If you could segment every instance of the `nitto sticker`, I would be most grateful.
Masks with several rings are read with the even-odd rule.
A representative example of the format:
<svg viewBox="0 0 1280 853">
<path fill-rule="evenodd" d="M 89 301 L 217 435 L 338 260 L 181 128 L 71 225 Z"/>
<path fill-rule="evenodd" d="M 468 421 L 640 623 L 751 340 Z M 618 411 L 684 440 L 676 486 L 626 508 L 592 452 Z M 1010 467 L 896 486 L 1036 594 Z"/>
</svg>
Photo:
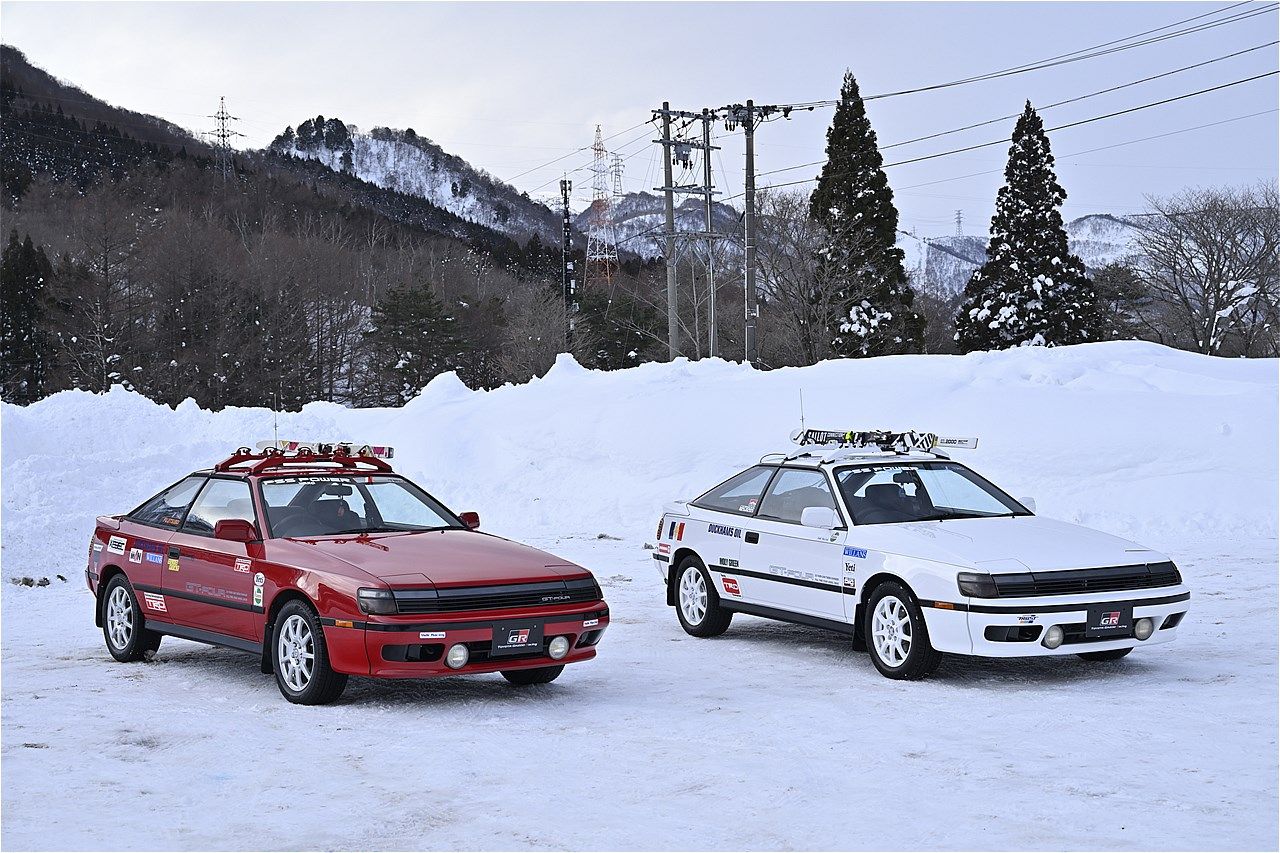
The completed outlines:
<svg viewBox="0 0 1280 853">
<path fill-rule="evenodd" d="M 161 612 L 167 612 L 165 598 L 161 595 L 144 591 L 144 602 L 150 610 Z"/>
<path fill-rule="evenodd" d="M 419 632 L 419 639 L 446 639 L 446 632 L 442 631 L 425 631 L 423 632 Z"/>
<path fill-rule="evenodd" d="M 719 559 L 719 564 L 726 567 L 735 568 L 739 568 L 739 560 L 723 557 Z"/>
<path fill-rule="evenodd" d="M 739 585 L 736 579 L 729 577 L 723 577 L 721 582 L 726 593 L 735 596 L 741 596 Z"/>
<path fill-rule="evenodd" d="M 597 626 L 599 622 L 598 618 L 592 618 L 594 619 L 584 620 L 583 623 L 583 627 L 588 628 Z"/>
<path fill-rule="evenodd" d="M 263 588 L 259 586 L 254 587 L 253 604 L 256 607 L 262 607 L 263 603 Z"/>
<path fill-rule="evenodd" d="M 741 529 L 734 527 L 713 523 L 708 524 L 708 532 L 719 535 L 727 536 L 735 538 L 741 538 L 742 533 Z"/>
<path fill-rule="evenodd" d="M 124 556 L 126 547 L 127 541 L 124 537 L 111 536 L 107 548 L 108 552 Z"/>
<path fill-rule="evenodd" d="M 846 546 L 843 551 L 844 556 L 858 558 L 866 558 L 868 553 L 866 549 L 850 547 Z"/>
<path fill-rule="evenodd" d="M 254 581 L 255 587 L 261 588 L 265 582 L 265 575 L 261 572 L 257 572 L 254 576 Z"/>
<path fill-rule="evenodd" d="M 251 570 L 252 561 L 247 558 L 236 558 L 234 566 L 234 571 L 241 573 L 249 573 Z"/>
<path fill-rule="evenodd" d="M 129 550 L 128 557 L 129 562 L 134 563 L 141 563 L 143 560 L 143 552 L 141 548 L 136 547 Z"/>
</svg>

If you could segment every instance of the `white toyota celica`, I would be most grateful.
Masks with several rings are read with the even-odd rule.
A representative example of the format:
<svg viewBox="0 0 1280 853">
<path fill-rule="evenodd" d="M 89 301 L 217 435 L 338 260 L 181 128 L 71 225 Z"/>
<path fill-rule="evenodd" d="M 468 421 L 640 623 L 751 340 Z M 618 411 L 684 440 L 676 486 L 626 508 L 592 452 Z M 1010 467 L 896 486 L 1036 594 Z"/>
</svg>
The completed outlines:
<svg viewBox="0 0 1280 853">
<path fill-rule="evenodd" d="M 807 431 L 792 436 L 801 446 L 790 453 L 771 455 L 691 501 L 670 503 L 660 522 L 654 558 L 680 622 L 687 633 L 704 638 L 724 633 L 737 612 L 832 629 L 865 644 L 877 669 L 888 678 L 915 680 L 932 672 L 944 652 L 992 658 L 1075 654 L 1089 661 L 1115 661 L 1136 647 L 1171 641 L 1189 606 L 1190 593 L 1170 558 L 1119 537 L 1034 515 L 1032 500 L 1016 500 L 965 466 L 951 460 L 940 447 L 976 447 L 976 439 L 944 439 L 925 433 Z"/>
</svg>

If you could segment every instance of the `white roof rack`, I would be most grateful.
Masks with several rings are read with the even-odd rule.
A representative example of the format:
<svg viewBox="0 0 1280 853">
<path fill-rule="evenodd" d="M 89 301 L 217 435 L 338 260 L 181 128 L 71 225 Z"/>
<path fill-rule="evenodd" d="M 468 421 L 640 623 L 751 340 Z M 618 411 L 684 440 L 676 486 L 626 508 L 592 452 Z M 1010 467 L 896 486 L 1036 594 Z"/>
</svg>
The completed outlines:
<svg viewBox="0 0 1280 853">
<path fill-rule="evenodd" d="M 819 458 L 825 462 L 845 458 L 878 455 L 901 455 L 913 453 L 926 453 L 945 458 L 942 448 L 977 449 L 978 438 L 940 437 L 933 433 L 912 431 L 900 432 L 884 430 L 858 431 L 844 431 L 805 429 L 793 432 L 791 438 L 799 447 L 782 455 L 784 459 Z"/>
</svg>

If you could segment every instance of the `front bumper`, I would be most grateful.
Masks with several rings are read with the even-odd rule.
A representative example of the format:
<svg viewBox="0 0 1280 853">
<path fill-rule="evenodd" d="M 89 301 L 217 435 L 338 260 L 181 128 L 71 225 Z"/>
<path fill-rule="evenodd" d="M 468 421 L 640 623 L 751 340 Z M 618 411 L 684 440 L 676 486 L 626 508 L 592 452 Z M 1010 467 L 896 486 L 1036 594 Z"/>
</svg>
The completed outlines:
<svg viewBox="0 0 1280 853">
<path fill-rule="evenodd" d="M 1072 596 L 1057 596 L 1032 599 L 966 599 L 963 603 L 927 602 L 924 612 L 932 646 L 940 651 L 997 658 L 1065 655 L 1129 648 L 1141 648 L 1172 641 L 1190 606 L 1190 591 L 1184 586 Z M 1132 606 L 1133 622 L 1145 617 L 1153 619 L 1154 631 L 1147 640 L 1139 640 L 1133 636 L 1093 639 L 1083 635 L 1090 606 L 1103 605 Z M 1050 650 L 1041 643 L 1045 633 L 1053 625 L 1061 626 L 1066 637 L 1062 645 Z"/>
<path fill-rule="evenodd" d="M 544 667 L 585 661 L 595 657 L 596 649 L 609 622 L 609 609 L 602 601 L 570 612 L 522 613 L 512 615 L 471 617 L 457 614 L 428 621 L 389 620 L 357 622 L 322 618 L 331 664 L 336 671 L 352 675 L 392 678 L 414 678 L 474 674 Z M 544 627 L 542 650 L 508 656 L 490 657 L 495 625 L 521 621 L 540 622 Z M 466 644 L 470 652 L 469 663 L 458 669 L 449 668 L 443 661 L 448 648 L 459 643 Z M 558 636 L 570 638 L 570 653 L 558 660 L 551 658 L 546 649 L 551 639 Z"/>
</svg>

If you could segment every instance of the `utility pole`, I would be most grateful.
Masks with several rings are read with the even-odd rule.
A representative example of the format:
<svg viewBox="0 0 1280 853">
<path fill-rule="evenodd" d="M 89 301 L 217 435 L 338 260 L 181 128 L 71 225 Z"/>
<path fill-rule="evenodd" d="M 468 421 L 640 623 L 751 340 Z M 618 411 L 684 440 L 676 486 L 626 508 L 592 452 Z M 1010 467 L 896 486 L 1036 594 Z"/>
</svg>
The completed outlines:
<svg viewBox="0 0 1280 853">
<path fill-rule="evenodd" d="M 572 257 L 570 195 L 573 183 L 565 177 L 559 182 L 562 198 L 563 224 L 562 237 L 562 286 L 566 317 L 565 330 L 565 352 L 572 353 L 574 344 L 575 316 L 578 310 L 576 299 L 576 279 Z"/>
<path fill-rule="evenodd" d="M 679 356 L 678 337 L 676 245 L 674 210 L 671 137 L 671 115 L 669 102 L 663 102 L 661 113 L 664 179 L 665 237 L 665 257 L 667 281 L 668 341 L 669 359 L 673 360 Z"/>
<path fill-rule="evenodd" d="M 745 152 L 746 166 L 745 183 L 744 292 L 745 315 L 744 360 L 748 363 L 753 363 L 758 359 L 756 322 L 758 315 L 757 296 L 755 282 L 756 240 L 755 205 L 755 160 L 754 143 L 755 113 L 753 100 L 747 100 L 744 120 Z"/>
<path fill-rule="evenodd" d="M 225 107 L 225 97 L 220 97 L 220 106 L 218 112 L 208 117 L 215 119 L 217 125 L 212 134 L 216 142 L 214 146 L 217 167 L 221 173 L 224 183 L 229 179 L 232 169 L 232 152 L 230 144 L 231 137 L 244 136 L 230 128 L 230 122 L 239 120 L 239 118 L 228 114 Z"/>
<path fill-rule="evenodd" d="M 709 342 L 708 355 L 713 358 L 717 356 L 717 339 L 716 292 L 714 272 L 714 255 L 712 173 L 711 160 L 712 153 L 711 138 L 711 123 L 714 117 L 705 107 L 702 111 L 703 135 L 704 184 L 706 192 L 704 199 L 707 263 L 706 261 L 708 295 L 708 332 Z"/>
</svg>

